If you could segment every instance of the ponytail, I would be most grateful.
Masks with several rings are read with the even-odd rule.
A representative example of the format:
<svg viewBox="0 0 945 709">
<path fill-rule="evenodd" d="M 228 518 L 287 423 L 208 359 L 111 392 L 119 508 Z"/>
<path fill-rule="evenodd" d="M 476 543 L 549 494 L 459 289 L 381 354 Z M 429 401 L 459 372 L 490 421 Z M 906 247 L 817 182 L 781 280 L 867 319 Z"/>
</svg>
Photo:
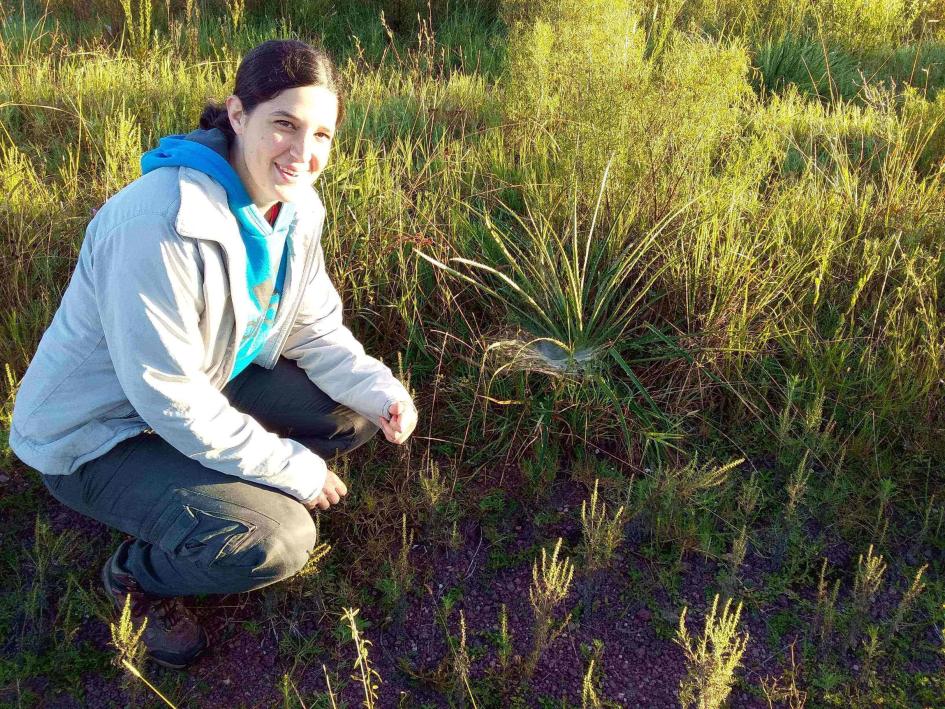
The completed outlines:
<svg viewBox="0 0 945 709">
<path fill-rule="evenodd" d="M 209 102 L 204 108 L 199 120 L 199 127 L 206 130 L 217 128 L 223 132 L 226 137 L 228 143 L 232 143 L 233 139 L 235 135 L 225 106 L 215 102 Z"/>
</svg>

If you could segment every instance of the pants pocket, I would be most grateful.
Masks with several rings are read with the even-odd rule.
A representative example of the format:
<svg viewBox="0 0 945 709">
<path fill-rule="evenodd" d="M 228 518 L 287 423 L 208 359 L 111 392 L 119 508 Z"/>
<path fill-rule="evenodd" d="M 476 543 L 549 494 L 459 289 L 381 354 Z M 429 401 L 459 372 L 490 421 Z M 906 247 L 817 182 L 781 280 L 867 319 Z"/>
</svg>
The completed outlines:
<svg viewBox="0 0 945 709">
<path fill-rule="evenodd" d="M 156 520 L 150 526 L 146 539 L 168 553 L 206 567 L 220 563 L 268 535 L 278 524 L 259 512 L 225 500 L 221 500 L 192 490 L 171 488 L 166 497 L 167 501 Z"/>
<path fill-rule="evenodd" d="M 233 551 L 250 535 L 255 532 L 255 525 L 211 513 L 186 504 L 177 517 L 160 538 L 158 544 L 161 548 L 180 557 L 192 560 L 206 566 L 210 566 Z"/>
</svg>

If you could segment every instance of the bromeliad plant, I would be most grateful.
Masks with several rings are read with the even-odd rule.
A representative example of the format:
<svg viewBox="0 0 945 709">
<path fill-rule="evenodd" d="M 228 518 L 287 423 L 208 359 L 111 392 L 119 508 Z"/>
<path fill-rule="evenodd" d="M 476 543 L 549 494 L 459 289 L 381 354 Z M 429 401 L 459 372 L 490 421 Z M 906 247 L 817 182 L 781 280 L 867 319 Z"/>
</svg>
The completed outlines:
<svg viewBox="0 0 945 709">
<path fill-rule="evenodd" d="M 479 292 L 507 311 L 511 321 L 507 325 L 520 327 L 524 336 L 494 342 L 486 352 L 503 355 L 507 360 L 492 374 L 492 379 L 504 371 L 525 370 L 597 385 L 616 415 L 629 446 L 630 432 L 625 420 L 625 408 L 639 423 L 647 443 L 667 444 L 673 425 L 647 391 L 624 355 L 635 344 L 626 334 L 637 327 L 647 327 L 639 313 L 662 269 L 657 241 L 683 210 L 670 214 L 646 232 L 637 230 L 629 200 L 613 208 L 606 205 L 609 164 L 604 172 L 588 227 L 579 212 L 580 200 L 575 192 L 570 204 L 563 204 L 563 196 L 539 209 L 541 187 L 534 184 L 525 186 L 524 215 L 501 201 L 495 214 L 472 208 L 465 232 L 479 236 L 483 253 L 495 255 L 492 263 L 459 256 L 442 261 L 418 249 L 419 255 L 434 266 L 476 287 Z M 563 227 L 557 215 L 565 208 L 571 216 Z M 673 344 L 654 331 L 638 339 L 657 337 L 665 345 Z M 672 346 L 661 348 L 671 356 L 679 354 Z M 470 246 L 455 244 L 458 252 Z"/>
<path fill-rule="evenodd" d="M 495 265 L 463 257 L 452 257 L 445 263 L 419 250 L 421 258 L 476 287 L 483 293 L 503 304 L 532 338 L 522 344 L 522 355 L 534 360 L 530 369 L 543 369 L 551 373 L 576 374 L 587 372 L 604 356 L 617 356 L 617 344 L 635 321 L 636 310 L 658 276 L 654 244 L 671 219 L 665 219 L 644 235 L 634 235 L 627 203 L 614 210 L 604 226 L 601 216 L 610 165 L 602 179 L 589 227 L 582 231 L 576 194 L 570 206 L 571 224 L 563 230 L 553 217 L 560 203 L 539 212 L 526 200 L 524 217 L 506 203 L 500 203 L 501 216 L 510 218 L 514 228 L 505 230 L 488 211 L 473 211 L 479 222 L 469 225 L 471 231 L 481 233 L 486 246 L 499 254 Z M 527 190 L 539 195 L 537 185 Z"/>
</svg>

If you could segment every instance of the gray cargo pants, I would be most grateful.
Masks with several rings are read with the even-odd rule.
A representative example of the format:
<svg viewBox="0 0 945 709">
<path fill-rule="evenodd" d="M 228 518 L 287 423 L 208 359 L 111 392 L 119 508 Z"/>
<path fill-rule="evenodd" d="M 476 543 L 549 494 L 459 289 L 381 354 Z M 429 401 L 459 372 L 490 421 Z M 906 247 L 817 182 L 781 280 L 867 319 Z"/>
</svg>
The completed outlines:
<svg viewBox="0 0 945 709">
<path fill-rule="evenodd" d="M 42 477 L 53 496 L 68 507 L 135 537 L 122 564 L 133 575 L 146 593 L 163 596 L 240 592 L 255 589 L 294 575 L 305 563 L 317 540 L 312 514 L 294 498 L 274 489 L 211 470 L 181 453 L 154 433 L 143 433 L 124 442 L 69 475 Z M 234 407 L 256 418 L 266 429 L 296 440 L 328 460 L 362 445 L 378 431 L 377 425 L 323 394 L 295 363 L 281 358 L 272 371 L 252 364 L 222 390 Z"/>
</svg>

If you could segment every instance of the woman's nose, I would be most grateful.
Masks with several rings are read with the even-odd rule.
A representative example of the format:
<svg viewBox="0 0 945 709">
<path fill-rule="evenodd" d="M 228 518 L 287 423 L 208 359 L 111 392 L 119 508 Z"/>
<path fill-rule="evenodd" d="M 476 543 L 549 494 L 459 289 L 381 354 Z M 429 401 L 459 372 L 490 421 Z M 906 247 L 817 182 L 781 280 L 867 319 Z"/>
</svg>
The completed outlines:
<svg viewBox="0 0 945 709">
<path fill-rule="evenodd" d="M 299 139 L 293 142 L 291 153 L 292 157 L 300 162 L 308 164 L 312 162 L 316 153 L 315 148 L 315 136 L 307 135 L 302 135 Z"/>
</svg>

